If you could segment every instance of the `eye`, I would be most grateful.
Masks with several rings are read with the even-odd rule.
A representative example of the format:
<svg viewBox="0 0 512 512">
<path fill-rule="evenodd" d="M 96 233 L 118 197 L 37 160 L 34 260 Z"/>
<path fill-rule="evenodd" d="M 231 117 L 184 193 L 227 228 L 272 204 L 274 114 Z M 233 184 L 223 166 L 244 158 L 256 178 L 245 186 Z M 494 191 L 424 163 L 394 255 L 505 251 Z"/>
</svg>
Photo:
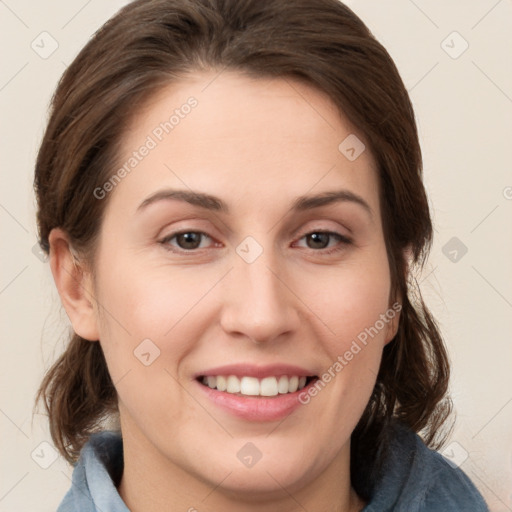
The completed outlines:
<svg viewBox="0 0 512 512">
<path fill-rule="evenodd" d="M 173 250 L 174 245 L 170 243 L 175 238 L 179 248 L 183 251 L 188 251 L 204 247 L 200 247 L 201 241 L 202 238 L 206 238 L 211 240 L 211 238 L 205 233 L 197 231 L 183 231 L 179 232 L 173 233 L 160 240 L 160 243 L 165 246 L 169 250 Z"/>
<path fill-rule="evenodd" d="M 330 254 L 342 250 L 348 245 L 353 244 L 351 239 L 337 232 L 322 230 L 317 230 L 305 234 L 300 240 L 305 239 L 310 242 L 307 248 L 317 251 L 321 251 L 326 254 Z M 205 239 L 213 240 L 210 236 L 203 232 L 197 231 L 181 231 L 170 234 L 159 241 L 166 249 L 175 252 L 185 252 L 205 248 L 205 246 L 201 246 L 201 241 Z M 338 240 L 338 244 L 328 249 L 329 241 L 334 238 Z M 175 239 L 177 245 L 170 243 Z"/>
<path fill-rule="evenodd" d="M 343 250 L 348 245 L 352 245 L 352 240 L 349 238 L 339 233 L 325 230 L 318 230 L 307 233 L 299 240 L 305 239 L 312 242 L 307 247 L 315 250 L 319 249 L 328 254 Z M 325 247 L 329 244 L 329 240 L 333 238 L 336 238 L 339 243 L 330 249 Z"/>
</svg>

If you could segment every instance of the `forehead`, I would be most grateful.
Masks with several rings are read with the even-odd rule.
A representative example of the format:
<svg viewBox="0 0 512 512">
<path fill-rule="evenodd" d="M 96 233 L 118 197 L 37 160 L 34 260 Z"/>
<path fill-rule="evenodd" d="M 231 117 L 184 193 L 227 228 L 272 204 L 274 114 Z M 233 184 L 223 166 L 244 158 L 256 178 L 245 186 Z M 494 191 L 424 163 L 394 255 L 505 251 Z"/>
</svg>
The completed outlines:
<svg viewBox="0 0 512 512">
<path fill-rule="evenodd" d="M 227 203 L 249 208 L 252 196 L 268 201 L 267 206 L 288 201 L 309 192 L 320 192 L 325 189 L 345 187 L 365 197 L 374 210 L 378 210 L 377 179 L 373 157 L 366 149 L 353 161 L 343 152 L 343 141 L 364 140 L 362 134 L 341 114 L 328 96 L 321 91 L 304 83 L 288 78 L 254 78 L 230 71 L 195 73 L 180 81 L 167 86 L 151 97 L 136 114 L 123 136 L 118 164 L 127 168 L 126 177 L 115 188 L 110 201 L 115 205 L 117 201 L 140 204 L 140 199 L 162 187 L 188 188 L 226 197 Z M 136 155 L 146 145 L 145 156 Z"/>
</svg>

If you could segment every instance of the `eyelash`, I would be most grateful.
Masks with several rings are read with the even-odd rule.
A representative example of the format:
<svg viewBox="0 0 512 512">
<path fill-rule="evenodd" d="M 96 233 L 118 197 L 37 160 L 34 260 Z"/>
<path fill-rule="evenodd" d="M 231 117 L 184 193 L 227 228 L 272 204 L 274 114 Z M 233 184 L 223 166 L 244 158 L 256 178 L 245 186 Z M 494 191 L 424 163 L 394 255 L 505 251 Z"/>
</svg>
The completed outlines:
<svg viewBox="0 0 512 512">
<path fill-rule="evenodd" d="M 341 243 L 330 249 L 309 249 L 315 252 L 321 252 L 324 254 L 328 255 L 342 251 L 347 246 L 353 244 L 353 241 L 349 238 L 339 233 L 327 230 L 314 230 L 304 234 L 299 240 L 301 240 L 309 235 L 316 234 L 327 234 L 336 237 Z M 159 241 L 159 243 L 163 245 L 166 250 L 176 253 L 183 254 L 197 252 L 201 249 L 177 249 L 171 248 L 169 242 L 179 235 L 193 233 L 203 235 L 208 238 L 213 239 L 209 235 L 203 232 L 190 230 L 182 230 L 170 234 Z"/>
</svg>

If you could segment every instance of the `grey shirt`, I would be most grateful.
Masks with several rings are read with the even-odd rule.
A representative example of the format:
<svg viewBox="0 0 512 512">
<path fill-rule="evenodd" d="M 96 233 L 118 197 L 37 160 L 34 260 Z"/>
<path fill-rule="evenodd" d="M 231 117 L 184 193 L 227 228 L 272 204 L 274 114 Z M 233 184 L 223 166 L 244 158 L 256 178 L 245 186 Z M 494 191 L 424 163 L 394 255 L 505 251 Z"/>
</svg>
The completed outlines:
<svg viewBox="0 0 512 512">
<path fill-rule="evenodd" d="M 418 435 L 403 426 L 398 425 L 393 428 L 390 448 L 380 472 L 373 483 L 373 493 L 363 512 L 490 512 L 484 501 L 474 485 L 460 468 L 452 467 L 442 455 L 426 446 Z M 73 470 L 72 484 L 56 512 L 130 512 L 117 491 L 123 469 L 123 444 L 120 431 L 104 431 L 92 435 L 82 449 L 80 458 Z"/>
</svg>

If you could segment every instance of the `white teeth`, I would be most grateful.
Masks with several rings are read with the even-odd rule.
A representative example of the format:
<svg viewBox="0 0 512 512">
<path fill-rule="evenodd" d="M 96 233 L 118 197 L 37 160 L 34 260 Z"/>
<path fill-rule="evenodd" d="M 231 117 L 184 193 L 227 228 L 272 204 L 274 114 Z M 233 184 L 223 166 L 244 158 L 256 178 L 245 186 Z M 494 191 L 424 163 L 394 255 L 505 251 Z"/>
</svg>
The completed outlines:
<svg viewBox="0 0 512 512">
<path fill-rule="evenodd" d="M 260 394 L 263 396 L 275 396 L 278 394 L 278 390 L 277 381 L 276 377 L 267 377 L 262 379 L 260 385 Z"/>
<path fill-rule="evenodd" d="M 253 377 L 249 377 L 243 376 L 240 382 L 240 387 L 239 392 L 245 395 L 260 395 L 260 385 L 258 379 Z"/>
<path fill-rule="evenodd" d="M 217 376 L 216 381 L 216 386 L 219 391 L 226 391 L 227 387 L 227 379 L 223 376 Z"/>
<path fill-rule="evenodd" d="M 207 376 L 203 377 L 202 382 L 211 388 L 234 394 L 238 393 L 249 396 L 276 396 L 279 394 L 291 393 L 301 389 L 306 385 L 306 376 L 290 376 L 282 376 L 278 378 L 273 376 L 260 379 L 253 377 L 245 376 L 240 379 L 235 375 L 225 376 L 220 375 L 218 376 Z"/>
<path fill-rule="evenodd" d="M 232 375 L 227 378 L 227 384 L 226 391 L 229 393 L 237 393 L 241 391 L 241 387 L 240 380 L 235 376 Z"/>
<path fill-rule="evenodd" d="M 288 386 L 289 381 L 287 376 L 281 376 L 278 383 L 278 392 L 282 394 L 288 393 L 288 392 L 289 384 Z"/>
<path fill-rule="evenodd" d="M 289 383 L 289 392 L 294 392 L 296 391 L 298 387 L 298 383 L 299 379 L 297 376 L 294 376 L 290 378 Z"/>
</svg>

